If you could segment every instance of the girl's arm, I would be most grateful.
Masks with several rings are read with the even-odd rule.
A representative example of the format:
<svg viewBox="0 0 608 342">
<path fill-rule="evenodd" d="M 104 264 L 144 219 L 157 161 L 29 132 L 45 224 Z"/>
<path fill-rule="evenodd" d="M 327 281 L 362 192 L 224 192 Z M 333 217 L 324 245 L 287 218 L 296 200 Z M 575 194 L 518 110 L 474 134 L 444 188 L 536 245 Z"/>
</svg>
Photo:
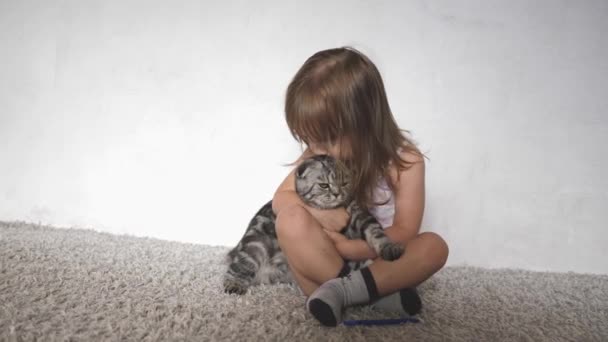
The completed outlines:
<svg viewBox="0 0 608 342">
<path fill-rule="evenodd" d="M 406 161 L 415 163 L 409 169 L 401 171 L 397 181 L 397 171 L 394 172 L 393 180 L 396 184 L 395 197 L 395 212 L 392 226 L 387 228 L 385 232 L 391 240 L 405 245 L 409 241 L 419 234 L 424 211 L 425 201 L 425 167 L 424 158 L 415 154 L 406 152 L 402 152 L 402 156 Z"/>
<path fill-rule="evenodd" d="M 345 259 L 353 261 L 362 261 L 370 259 L 374 259 L 378 256 L 373 249 L 369 245 L 366 241 L 357 239 L 358 240 L 350 240 L 340 233 L 328 231 L 326 229 L 326 232 L 333 241 L 339 254 Z"/>
<path fill-rule="evenodd" d="M 424 180 L 425 167 L 423 158 L 413 154 L 404 154 L 402 155 L 408 162 L 415 162 L 408 170 L 402 170 L 398 182 L 397 179 L 397 173 L 395 169 L 390 176 L 396 185 L 395 196 L 395 214 L 392 226 L 385 229 L 386 235 L 393 241 L 406 245 L 408 241 L 415 237 L 419 232 L 423 214 L 425 197 Z M 349 240 L 339 234 L 329 234 L 336 245 L 337 250 L 343 257 L 349 260 L 358 261 L 370 259 L 375 259 L 377 255 L 365 240 Z"/>
</svg>

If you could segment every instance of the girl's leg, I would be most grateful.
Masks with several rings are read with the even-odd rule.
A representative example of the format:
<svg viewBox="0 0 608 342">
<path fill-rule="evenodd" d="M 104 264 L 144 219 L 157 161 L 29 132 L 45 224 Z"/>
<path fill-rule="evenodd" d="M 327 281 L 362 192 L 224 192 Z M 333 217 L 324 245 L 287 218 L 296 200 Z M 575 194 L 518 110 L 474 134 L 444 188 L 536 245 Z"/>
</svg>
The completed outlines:
<svg viewBox="0 0 608 342">
<path fill-rule="evenodd" d="M 414 287 L 420 284 L 429 278 L 443 267 L 447 259 L 449 252 L 447 244 L 438 234 L 430 232 L 423 232 L 407 243 L 404 255 L 398 260 L 391 262 L 379 259 L 369 266 L 377 287 L 378 295 L 384 296 L 400 290 L 407 287 Z"/>
<path fill-rule="evenodd" d="M 402 289 L 414 287 L 427 279 L 444 266 L 449 252 L 447 244 L 439 235 L 430 232 L 421 234 L 407 243 L 404 255 L 397 260 L 390 262 L 382 260 L 377 260 L 370 266 L 354 272 L 343 278 L 333 279 L 321 285 L 309 298 L 307 304 L 309 310 L 323 325 L 334 326 L 340 322 L 343 308 L 351 305 L 368 303 L 377 299 L 394 293 Z M 395 298 L 399 296 L 391 296 Z"/>
<path fill-rule="evenodd" d="M 288 261 L 292 273 L 303 292 L 308 296 L 321 284 L 339 275 L 345 263 L 338 253 L 332 240 L 323 231 L 320 225 L 304 207 L 294 206 L 282 210 L 276 220 L 276 230 L 279 244 Z"/>
</svg>

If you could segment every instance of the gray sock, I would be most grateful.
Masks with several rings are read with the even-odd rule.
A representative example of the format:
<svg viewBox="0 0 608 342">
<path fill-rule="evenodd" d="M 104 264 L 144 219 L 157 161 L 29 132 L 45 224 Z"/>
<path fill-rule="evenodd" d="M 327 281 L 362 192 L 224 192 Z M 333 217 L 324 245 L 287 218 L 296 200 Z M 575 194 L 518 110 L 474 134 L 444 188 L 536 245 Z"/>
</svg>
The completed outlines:
<svg viewBox="0 0 608 342">
<path fill-rule="evenodd" d="M 342 312 L 343 308 L 354 305 L 368 303 L 370 298 L 374 298 L 374 294 L 370 295 L 369 286 L 370 278 L 373 279 L 368 269 L 364 269 L 352 272 L 345 277 L 332 279 L 324 283 L 311 294 L 307 301 L 307 308 L 310 313 L 325 326 L 336 326 L 342 319 Z M 376 291 L 374 282 L 372 292 Z"/>
<path fill-rule="evenodd" d="M 400 291 L 381 298 L 370 306 L 373 308 L 385 312 L 396 313 L 403 315 L 416 315 L 421 311 L 422 305 L 421 300 L 415 288 L 407 288 Z"/>
</svg>

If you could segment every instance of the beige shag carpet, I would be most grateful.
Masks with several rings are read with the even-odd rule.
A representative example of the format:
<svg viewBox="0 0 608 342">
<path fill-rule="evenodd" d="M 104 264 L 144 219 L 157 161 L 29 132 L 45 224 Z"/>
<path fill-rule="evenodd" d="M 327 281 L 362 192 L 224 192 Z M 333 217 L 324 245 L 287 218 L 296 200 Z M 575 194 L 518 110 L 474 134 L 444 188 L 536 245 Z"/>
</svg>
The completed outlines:
<svg viewBox="0 0 608 342">
<path fill-rule="evenodd" d="M 0 222 L 0 341 L 339 341 L 608 341 L 608 275 L 542 273 L 508 269 L 492 270 L 468 267 L 447 267 L 419 287 L 424 307 L 419 317 L 422 323 L 375 327 L 322 327 L 304 310 L 304 299 L 294 287 L 286 285 L 257 287 L 244 296 L 226 295 L 221 290 L 221 277 L 225 268 L 223 260 L 228 248 L 163 241 L 154 239 L 114 235 L 79 229 L 58 229 L 19 222 Z M 347 310 L 347 319 L 389 318 L 385 314 L 362 307 Z"/>
</svg>

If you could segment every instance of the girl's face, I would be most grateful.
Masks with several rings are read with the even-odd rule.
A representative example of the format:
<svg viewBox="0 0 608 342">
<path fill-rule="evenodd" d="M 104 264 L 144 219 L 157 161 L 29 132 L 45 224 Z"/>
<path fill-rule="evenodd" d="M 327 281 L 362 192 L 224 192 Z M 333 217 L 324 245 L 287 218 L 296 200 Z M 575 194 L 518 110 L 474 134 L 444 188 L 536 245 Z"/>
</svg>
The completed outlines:
<svg viewBox="0 0 608 342">
<path fill-rule="evenodd" d="M 348 160 L 352 155 L 352 151 L 350 143 L 345 139 L 343 138 L 329 144 L 323 144 L 311 142 L 308 145 L 312 153 L 316 155 L 328 155 L 332 157 L 337 159 Z"/>
</svg>

